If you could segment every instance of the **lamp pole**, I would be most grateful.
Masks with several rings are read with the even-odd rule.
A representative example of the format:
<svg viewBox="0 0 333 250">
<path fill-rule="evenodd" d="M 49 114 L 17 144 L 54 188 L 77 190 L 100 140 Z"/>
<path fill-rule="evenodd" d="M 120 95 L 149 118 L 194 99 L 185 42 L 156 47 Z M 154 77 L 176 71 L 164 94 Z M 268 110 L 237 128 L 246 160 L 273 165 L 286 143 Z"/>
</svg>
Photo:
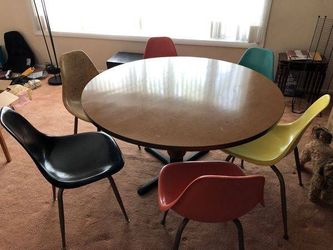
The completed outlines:
<svg viewBox="0 0 333 250">
<path fill-rule="evenodd" d="M 41 31 L 42 31 L 43 37 L 47 50 L 48 55 L 50 60 L 50 65 L 46 68 L 47 72 L 54 75 L 53 77 L 49 78 L 48 83 L 51 85 L 61 85 L 62 81 L 61 82 L 60 70 L 56 54 L 55 47 L 50 24 L 47 12 L 46 5 L 44 0 L 41 0 L 43 14 L 46 25 L 50 39 L 54 59 L 56 66 L 54 66 L 52 58 L 46 38 L 43 27 L 40 17 L 37 5 L 35 1 L 36 0 L 33 0 L 37 16 Z"/>
</svg>

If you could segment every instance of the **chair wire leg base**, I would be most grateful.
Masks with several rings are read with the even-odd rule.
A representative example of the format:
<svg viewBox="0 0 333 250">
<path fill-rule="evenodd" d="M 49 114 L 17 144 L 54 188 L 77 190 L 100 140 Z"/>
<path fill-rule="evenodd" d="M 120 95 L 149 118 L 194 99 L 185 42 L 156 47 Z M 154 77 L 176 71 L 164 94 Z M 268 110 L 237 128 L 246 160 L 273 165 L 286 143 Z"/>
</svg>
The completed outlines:
<svg viewBox="0 0 333 250">
<path fill-rule="evenodd" d="M 229 162 L 231 160 L 232 156 L 233 155 L 228 155 L 225 160 L 225 161 Z"/>
<path fill-rule="evenodd" d="M 302 186 L 303 186 L 302 181 L 301 170 L 301 166 L 299 158 L 299 153 L 297 145 L 294 150 L 294 153 L 296 165 L 297 175 L 298 173 L 299 185 Z"/>
<path fill-rule="evenodd" d="M 233 163 L 235 161 L 235 157 L 231 155 L 228 155 L 225 160 L 225 161 L 229 162 L 230 161 Z M 245 169 L 244 166 L 244 160 L 242 159 L 241 161 L 240 168 Z"/>
<path fill-rule="evenodd" d="M 182 233 L 184 229 L 189 221 L 189 219 L 188 218 L 184 218 L 180 225 L 179 225 L 176 236 L 173 248 L 173 250 L 178 250 L 181 238 Z"/>
<path fill-rule="evenodd" d="M 241 160 L 241 165 L 240 166 L 242 169 L 246 169 L 244 167 L 244 160 Z"/>
<path fill-rule="evenodd" d="M 124 206 L 120 195 L 116 185 L 112 177 L 113 176 L 109 176 L 108 178 L 113 190 L 119 205 L 125 218 L 127 222 L 129 222 L 129 218 L 128 217 Z"/>
<path fill-rule="evenodd" d="M 243 228 L 241 222 L 240 223 L 239 219 L 234 219 L 233 221 L 237 228 L 238 233 L 239 245 L 239 250 L 243 250 L 245 249 L 244 247 L 244 243 Z"/>
<path fill-rule="evenodd" d="M 169 211 L 170 210 L 166 210 L 163 215 L 163 217 L 161 223 L 163 225 L 165 225 L 167 215 Z"/>
<path fill-rule="evenodd" d="M 274 172 L 277 176 L 280 184 L 281 205 L 283 221 L 284 230 L 284 234 L 283 238 L 287 240 L 289 239 L 288 233 L 287 222 L 287 211 L 286 192 L 284 179 L 282 175 L 275 165 L 272 165 L 271 167 Z"/>
<path fill-rule="evenodd" d="M 64 189 L 63 188 L 59 188 L 58 191 L 58 203 L 59 217 L 61 233 L 62 241 L 62 249 L 66 249 L 66 245 L 65 230 L 64 210 L 63 205 L 63 193 Z"/>
</svg>

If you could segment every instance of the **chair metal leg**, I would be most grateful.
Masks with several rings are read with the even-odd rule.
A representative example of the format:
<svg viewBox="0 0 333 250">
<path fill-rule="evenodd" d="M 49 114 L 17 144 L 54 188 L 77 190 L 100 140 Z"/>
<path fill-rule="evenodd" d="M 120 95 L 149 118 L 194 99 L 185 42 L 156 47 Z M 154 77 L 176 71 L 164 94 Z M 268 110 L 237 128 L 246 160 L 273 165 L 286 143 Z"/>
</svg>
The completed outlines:
<svg viewBox="0 0 333 250">
<path fill-rule="evenodd" d="M 78 130 L 78 118 L 76 117 L 74 117 L 74 134 L 77 134 Z"/>
<path fill-rule="evenodd" d="M 225 161 L 229 162 L 232 157 L 232 155 L 228 155 L 225 160 Z"/>
<path fill-rule="evenodd" d="M 64 211 L 63 206 L 63 193 L 64 189 L 63 188 L 59 188 L 58 193 L 58 203 L 59 217 L 61 233 L 62 241 L 62 249 L 66 249 L 65 229 Z"/>
<path fill-rule="evenodd" d="M 162 225 L 165 225 L 167 215 L 169 211 L 170 210 L 166 210 L 163 215 L 163 218 L 161 222 Z"/>
<path fill-rule="evenodd" d="M 229 162 L 232 157 L 232 155 L 228 155 L 225 160 L 225 161 Z"/>
<path fill-rule="evenodd" d="M 188 218 L 184 218 L 180 225 L 179 225 L 176 236 L 173 248 L 173 250 L 178 250 L 181 238 L 182 233 L 185 227 L 189 221 L 189 219 Z"/>
<path fill-rule="evenodd" d="M 52 186 L 53 200 L 54 201 L 56 201 L 56 188 L 53 184 Z"/>
<path fill-rule="evenodd" d="M 244 160 L 241 160 L 241 165 L 240 166 L 242 169 L 246 169 L 244 167 Z"/>
<path fill-rule="evenodd" d="M 288 240 L 289 236 L 288 238 L 287 218 L 287 211 L 286 192 L 284 179 L 282 175 L 275 165 L 270 166 L 277 176 L 279 180 L 280 186 L 281 204 L 283 221 L 284 229 L 284 234 L 283 238 L 287 240 Z"/>
<path fill-rule="evenodd" d="M 299 185 L 302 186 L 303 186 L 302 182 L 301 171 L 301 166 L 299 158 L 299 153 L 297 145 L 294 150 L 294 153 L 296 165 L 297 175 L 298 173 Z"/>
<path fill-rule="evenodd" d="M 244 246 L 244 241 L 243 230 L 241 222 L 240 223 L 239 219 L 234 219 L 233 221 L 237 228 L 238 233 L 239 245 L 239 250 L 243 250 L 245 249 Z"/>
<path fill-rule="evenodd" d="M 109 176 L 108 178 L 113 190 L 118 202 L 124 216 L 128 223 L 129 221 L 129 219 L 125 210 L 125 207 L 124 206 L 118 190 L 116 185 L 112 177 L 113 176 Z"/>
</svg>

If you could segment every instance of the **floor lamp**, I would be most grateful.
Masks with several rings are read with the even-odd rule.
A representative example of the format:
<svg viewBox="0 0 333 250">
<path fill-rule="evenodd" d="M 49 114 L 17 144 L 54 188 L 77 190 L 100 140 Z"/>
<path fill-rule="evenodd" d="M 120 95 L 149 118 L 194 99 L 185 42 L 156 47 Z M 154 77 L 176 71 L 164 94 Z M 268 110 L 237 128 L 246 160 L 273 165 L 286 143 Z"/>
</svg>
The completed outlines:
<svg viewBox="0 0 333 250">
<path fill-rule="evenodd" d="M 52 57 L 49 48 L 44 31 L 44 30 L 40 17 L 37 5 L 35 0 L 33 0 L 33 1 L 37 16 L 40 27 L 43 37 L 47 50 L 50 61 L 50 65 L 48 65 L 46 69 L 49 74 L 53 74 L 54 76 L 50 78 L 49 77 L 48 83 L 51 85 L 59 85 L 62 83 L 60 74 L 60 70 L 55 50 L 54 42 L 52 34 L 49 20 L 46 7 L 45 2 L 44 0 L 41 0 L 41 3 L 46 26 L 48 31 L 49 37 L 51 43 L 55 65 L 53 63 Z"/>
</svg>

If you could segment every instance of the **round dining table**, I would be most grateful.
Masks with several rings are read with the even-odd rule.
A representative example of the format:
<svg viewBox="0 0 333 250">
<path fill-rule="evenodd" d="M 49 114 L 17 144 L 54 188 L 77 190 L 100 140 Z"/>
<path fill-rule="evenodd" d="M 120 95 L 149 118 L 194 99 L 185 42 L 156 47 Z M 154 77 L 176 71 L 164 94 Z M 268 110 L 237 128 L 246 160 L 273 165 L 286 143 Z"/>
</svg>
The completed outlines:
<svg viewBox="0 0 333 250">
<path fill-rule="evenodd" d="M 150 148 L 167 150 L 171 162 L 182 161 L 186 151 L 203 151 L 221 149 L 241 144 L 252 140 L 264 134 L 278 122 L 283 114 L 285 105 L 282 93 L 272 81 L 261 74 L 240 65 L 220 60 L 196 57 L 179 57 L 163 57 L 139 60 L 121 65 L 102 72 L 91 80 L 84 89 L 82 95 L 82 105 L 86 114 L 96 126 L 114 137 L 131 143 Z M 144 193 L 148 189 L 146 184 L 139 192 Z M 148 186 L 156 185 L 157 177 Z"/>
</svg>

